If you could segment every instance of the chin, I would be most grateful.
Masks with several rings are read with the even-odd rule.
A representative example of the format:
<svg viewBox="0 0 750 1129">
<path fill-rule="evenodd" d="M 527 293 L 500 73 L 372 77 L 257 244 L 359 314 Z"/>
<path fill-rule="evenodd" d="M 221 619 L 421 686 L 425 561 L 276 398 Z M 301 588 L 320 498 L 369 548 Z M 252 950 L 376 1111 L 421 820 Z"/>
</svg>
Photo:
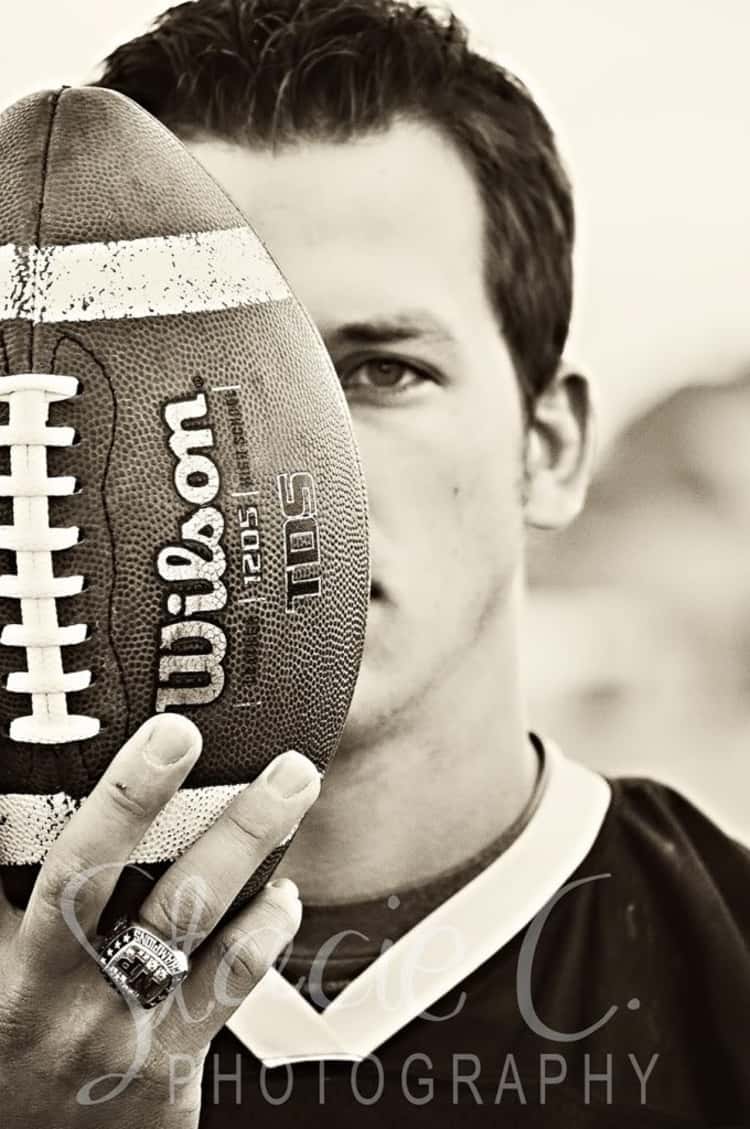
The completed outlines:
<svg viewBox="0 0 750 1129">
<path fill-rule="evenodd" d="M 351 704 L 342 733 L 339 748 L 340 753 L 374 742 L 383 734 L 383 730 L 398 704 L 395 699 L 394 670 L 386 664 L 375 662 L 366 645 L 363 659 Z"/>
<path fill-rule="evenodd" d="M 366 644 L 358 679 L 339 745 L 339 753 L 345 754 L 359 748 L 373 745 L 387 737 L 393 727 L 403 728 L 410 703 L 415 697 L 413 684 L 414 666 L 406 661 L 405 649 L 383 648 L 377 645 L 375 636 L 370 635 L 370 645 Z M 407 683 L 407 676 L 413 681 Z"/>
<path fill-rule="evenodd" d="M 377 723 L 378 712 L 375 700 L 378 696 L 365 651 L 353 697 L 342 732 L 338 752 L 342 753 L 364 743 L 373 736 Z"/>
<path fill-rule="evenodd" d="M 339 754 L 364 745 L 371 745 L 385 736 L 391 723 L 403 713 L 408 704 L 409 695 L 407 683 L 413 681 L 418 654 L 409 643 L 410 633 L 393 603 L 385 596 L 383 588 L 377 581 L 372 581 L 366 636 L 360 670 L 339 746 Z"/>
</svg>

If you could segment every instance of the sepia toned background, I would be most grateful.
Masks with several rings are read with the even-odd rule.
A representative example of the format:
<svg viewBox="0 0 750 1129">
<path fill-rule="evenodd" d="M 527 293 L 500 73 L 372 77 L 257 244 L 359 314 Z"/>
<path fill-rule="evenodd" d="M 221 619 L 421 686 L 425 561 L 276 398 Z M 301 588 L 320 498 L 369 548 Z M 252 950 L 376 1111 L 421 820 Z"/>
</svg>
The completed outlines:
<svg viewBox="0 0 750 1129">
<path fill-rule="evenodd" d="M 531 539 L 527 677 L 535 728 L 554 737 L 568 753 L 609 773 L 646 773 L 678 786 L 730 831 L 750 841 L 750 147 L 750 101 L 747 94 L 746 44 L 750 41 L 750 7 L 744 1 L 607 0 L 462 0 L 456 7 L 474 29 L 477 42 L 526 80 L 554 124 L 574 182 L 579 216 L 576 305 L 569 355 L 596 379 L 600 409 L 600 456 L 587 511 L 566 533 Z M 29 0 L 0 11 L 0 105 L 36 88 L 87 80 L 108 50 L 141 30 L 166 5 L 158 0 Z"/>
</svg>

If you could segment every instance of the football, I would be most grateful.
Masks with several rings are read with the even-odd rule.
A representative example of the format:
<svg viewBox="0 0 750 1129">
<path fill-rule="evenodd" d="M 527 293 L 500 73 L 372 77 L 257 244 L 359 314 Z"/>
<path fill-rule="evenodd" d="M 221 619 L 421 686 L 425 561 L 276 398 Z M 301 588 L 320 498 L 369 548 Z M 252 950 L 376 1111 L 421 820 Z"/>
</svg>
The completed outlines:
<svg viewBox="0 0 750 1129">
<path fill-rule="evenodd" d="M 320 336 L 248 221 L 171 133 L 125 97 L 99 88 L 67 88 L 29 96 L 0 114 L 0 724 L 0 867 L 8 897 L 23 905 L 45 853 L 130 733 L 151 714 L 175 709 L 196 721 L 204 736 L 204 752 L 184 785 L 167 804 L 129 861 L 153 879 L 212 823 L 239 790 L 284 749 L 302 750 L 324 774 L 346 718 L 361 659 L 369 595 L 366 492 L 346 401 Z M 286 848 L 281 846 L 249 880 L 234 905 L 243 904 L 267 879 Z"/>
</svg>

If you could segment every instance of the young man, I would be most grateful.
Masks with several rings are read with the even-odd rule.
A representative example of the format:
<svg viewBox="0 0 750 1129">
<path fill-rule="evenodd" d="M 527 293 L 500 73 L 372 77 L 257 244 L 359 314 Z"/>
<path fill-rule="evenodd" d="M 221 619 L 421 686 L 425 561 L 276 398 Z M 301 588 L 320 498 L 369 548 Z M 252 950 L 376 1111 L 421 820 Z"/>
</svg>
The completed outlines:
<svg viewBox="0 0 750 1129">
<path fill-rule="evenodd" d="M 371 516 L 373 586 L 364 661 L 344 737 L 319 799 L 308 814 L 278 871 L 297 882 L 306 912 L 293 944 L 214 1040 L 204 1068 L 201 1126 L 394 1123 L 452 1124 L 466 1110 L 469 1123 L 574 1126 L 739 1125 L 750 1113 L 750 1074 L 746 1059 L 750 1003 L 750 857 L 678 795 L 647 780 L 604 781 L 529 733 L 524 706 L 520 630 L 525 528 L 561 528 L 581 507 L 590 466 L 591 413 L 586 380 L 562 361 L 571 305 L 572 201 L 550 129 L 529 94 L 513 76 L 469 50 L 461 24 L 388 0 L 198 0 L 167 11 L 150 33 L 116 50 L 99 84 L 126 93 L 171 127 L 254 223 L 321 332 L 346 391 L 365 468 Z M 176 1055 L 170 1082 L 178 1098 L 186 1067 Z"/>
</svg>

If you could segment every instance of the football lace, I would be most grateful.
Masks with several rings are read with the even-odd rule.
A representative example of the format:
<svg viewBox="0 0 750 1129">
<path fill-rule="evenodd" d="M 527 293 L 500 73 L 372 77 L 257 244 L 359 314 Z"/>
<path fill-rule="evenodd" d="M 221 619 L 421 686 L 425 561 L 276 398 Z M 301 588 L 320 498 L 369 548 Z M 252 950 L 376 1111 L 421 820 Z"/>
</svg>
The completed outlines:
<svg viewBox="0 0 750 1129">
<path fill-rule="evenodd" d="M 0 476 L 0 496 L 12 498 L 13 524 L 0 526 L 0 548 L 15 552 L 17 573 L 0 575 L 0 596 L 20 601 L 21 622 L 5 624 L 0 635 L 0 644 L 26 649 L 27 670 L 10 673 L 6 681 L 7 691 L 31 695 L 31 714 L 13 719 L 8 730 L 11 740 L 35 743 L 56 744 L 87 739 L 99 733 L 100 721 L 94 717 L 69 713 L 66 695 L 86 689 L 92 682 L 92 671 L 64 672 L 61 648 L 83 642 L 89 633 L 86 624 L 59 625 L 56 600 L 78 594 L 84 589 L 84 576 L 55 576 L 53 555 L 79 544 L 79 528 L 50 526 L 50 499 L 73 495 L 78 487 L 75 476 L 48 476 L 47 448 L 73 446 L 77 438 L 74 427 L 48 425 L 50 403 L 68 399 L 78 394 L 79 381 L 73 376 L 39 373 L 4 375 L 0 381 L 0 401 L 8 404 L 8 422 L 0 428 L 0 446 L 10 448 L 10 475 Z"/>
</svg>

